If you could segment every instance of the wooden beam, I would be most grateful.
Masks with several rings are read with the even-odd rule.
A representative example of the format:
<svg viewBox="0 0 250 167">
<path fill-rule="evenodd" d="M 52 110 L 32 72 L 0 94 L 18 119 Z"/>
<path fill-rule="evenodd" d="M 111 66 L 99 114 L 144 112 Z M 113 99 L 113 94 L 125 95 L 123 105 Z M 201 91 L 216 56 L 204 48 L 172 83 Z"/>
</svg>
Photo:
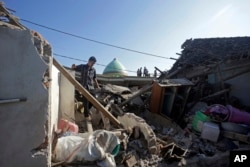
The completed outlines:
<svg viewBox="0 0 250 167">
<path fill-rule="evenodd" d="M 221 84 L 221 89 L 223 89 L 224 91 L 225 87 L 224 80 L 222 78 L 222 74 L 220 65 L 218 63 L 217 68 L 217 72 L 220 84 Z M 224 95 L 226 104 L 228 104 L 228 100 L 229 102 L 227 94 L 225 92 Z"/>
<path fill-rule="evenodd" d="M 233 66 L 226 68 L 222 69 L 223 73 L 224 71 L 235 70 L 239 68 L 244 68 L 250 66 L 250 63 L 242 63 L 239 65 Z"/>
<path fill-rule="evenodd" d="M 19 23 L 19 19 L 15 16 L 9 13 L 7 9 L 5 8 L 3 3 L 1 1 L 0 6 L 0 14 L 2 12 L 3 13 L 7 16 L 4 17 L 7 17 L 9 20 L 9 24 L 11 24 L 19 27 L 20 28 L 26 30 L 24 29 L 28 29 Z"/>
<path fill-rule="evenodd" d="M 66 69 L 62 66 L 53 58 L 53 65 L 68 79 L 70 83 L 74 85 L 74 86 L 78 91 L 82 93 L 85 98 L 92 103 L 95 108 L 100 111 L 112 122 L 116 125 L 120 127 L 122 127 L 121 123 L 108 111 L 88 92 L 84 87 L 70 75 Z"/>
<path fill-rule="evenodd" d="M 140 90 L 140 91 L 132 96 L 131 97 L 120 104 L 119 107 L 121 107 L 128 103 L 137 97 L 151 89 L 153 85 L 148 85 L 146 86 L 141 89 Z"/>
<path fill-rule="evenodd" d="M 237 77 L 246 73 L 249 73 L 250 71 L 250 69 L 246 68 L 248 69 L 242 69 L 244 70 L 240 71 L 235 70 L 235 74 L 233 74 L 230 76 L 225 76 L 227 77 L 223 76 L 223 80 L 226 81 L 231 79 Z"/>
<path fill-rule="evenodd" d="M 111 129 L 110 124 L 110 122 L 108 118 L 103 115 L 103 113 L 100 113 L 101 115 L 104 126 L 105 131 L 106 130 L 110 130 Z M 110 101 L 105 107 L 106 110 L 108 111 L 110 109 L 111 103 Z"/>
<path fill-rule="evenodd" d="M 228 93 L 230 90 L 231 89 L 224 89 L 220 91 L 219 91 L 207 96 L 200 99 L 200 101 L 214 97 L 219 96 L 219 95 Z"/>
<path fill-rule="evenodd" d="M 233 132 L 225 131 L 220 132 L 222 133 L 224 137 L 240 141 L 250 144 L 250 137 L 247 135 L 237 133 Z"/>
</svg>

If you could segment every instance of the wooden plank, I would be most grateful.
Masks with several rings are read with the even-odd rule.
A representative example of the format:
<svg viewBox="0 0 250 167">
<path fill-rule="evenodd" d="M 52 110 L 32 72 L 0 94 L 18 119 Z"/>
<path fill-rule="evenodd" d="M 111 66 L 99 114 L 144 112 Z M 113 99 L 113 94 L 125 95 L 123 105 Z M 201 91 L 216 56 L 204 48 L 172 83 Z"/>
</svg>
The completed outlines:
<svg viewBox="0 0 250 167">
<path fill-rule="evenodd" d="M 240 68 L 244 68 L 248 66 L 250 66 L 250 63 L 241 63 L 240 65 L 232 66 L 222 69 L 222 73 L 223 72 L 231 70 L 235 70 Z"/>
<path fill-rule="evenodd" d="M 151 97 L 150 104 L 150 111 L 155 113 L 159 113 L 160 111 L 161 106 L 162 102 L 162 93 L 164 89 L 165 88 L 160 87 L 158 83 L 155 82 L 153 85 Z"/>
<path fill-rule="evenodd" d="M 63 66 L 61 66 L 53 57 L 53 64 L 69 81 L 69 82 L 73 84 L 78 91 L 82 93 L 85 98 L 92 103 L 95 108 L 100 111 L 112 122 L 116 125 L 120 127 L 122 127 L 121 123 L 108 111 L 88 92 L 84 87 L 69 74 Z"/>
<path fill-rule="evenodd" d="M 240 141 L 250 144 L 250 137 L 246 135 L 233 132 L 226 131 L 222 131 L 222 133 L 224 137 Z"/>
<path fill-rule="evenodd" d="M 223 76 L 223 80 L 226 81 L 239 76 L 244 74 L 250 72 L 250 70 L 248 67 L 247 69 L 237 70 L 233 71 L 235 72 L 233 73 L 229 76 Z"/>
<path fill-rule="evenodd" d="M 9 23 L 13 25 L 18 26 L 20 28 L 26 30 L 24 29 L 28 29 L 27 28 L 19 23 L 19 19 L 15 16 L 9 13 L 7 9 L 5 8 L 3 3 L 1 1 L 0 6 L 0 12 L 3 12 L 9 20 Z"/>
<path fill-rule="evenodd" d="M 131 97 L 120 104 L 119 107 L 121 107 L 128 103 L 137 97 L 146 92 L 152 88 L 152 85 L 148 85 L 140 89 L 140 91 Z"/>
<path fill-rule="evenodd" d="M 221 89 L 224 90 L 225 89 L 225 85 L 223 79 L 222 78 L 222 74 L 220 65 L 218 63 L 217 68 L 217 72 L 220 84 L 221 84 Z M 228 104 L 228 100 L 229 102 L 227 94 L 225 92 L 224 95 L 226 104 Z"/>
<path fill-rule="evenodd" d="M 230 90 L 231 89 L 225 89 L 220 91 L 219 91 L 207 96 L 200 99 L 200 101 L 214 97 L 218 96 L 222 94 L 228 93 Z"/>
<path fill-rule="evenodd" d="M 101 113 L 102 120 L 104 125 L 104 129 L 106 130 L 110 130 L 111 129 L 110 122 L 108 118 L 104 116 L 104 115 L 101 111 L 100 115 Z M 110 101 L 105 107 L 106 110 L 108 111 L 110 109 L 111 103 Z"/>
</svg>

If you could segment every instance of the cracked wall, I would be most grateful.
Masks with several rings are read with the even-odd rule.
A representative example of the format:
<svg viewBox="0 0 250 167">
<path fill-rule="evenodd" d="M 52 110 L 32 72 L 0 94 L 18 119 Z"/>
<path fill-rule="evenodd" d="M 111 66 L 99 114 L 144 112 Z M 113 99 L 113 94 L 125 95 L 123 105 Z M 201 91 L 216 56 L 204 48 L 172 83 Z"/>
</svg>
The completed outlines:
<svg viewBox="0 0 250 167">
<path fill-rule="evenodd" d="M 56 122 L 58 114 L 58 104 L 57 95 L 51 96 L 54 90 L 57 91 L 57 86 L 49 83 L 47 88 L 43 85 L 45 71 L 48 69 L 50 75 L 53 70 L 52 69 L 51 47 L 46 41 L 29 30 L 21 30 L 4 26 L 0 26 L 0 100 L 16 98 L 26 98 L 28 101 L 21 102 L 0 104 L 0 130 L 2 134 L 0 138 L 0 143 L 1 147 L 0 152 L 1 157 L 0 162 L 0 166 L 22 166 L 29 167 L 50 166 L 51 145 L 49 144 L 44 155 L 37 156 L 34 158 L 32 157 L 31 150 L 35 148 L 43 142 L 47 136 L 50 144 L 51 139 L 51 133 L 52 127 Z M 53 109 L 54 116 L 50 116 Z M 41 46 L 40 50 L 38 49 L 37 45 Z M 55 80 L 54 82 L 59 82 Z"/>
</svg>

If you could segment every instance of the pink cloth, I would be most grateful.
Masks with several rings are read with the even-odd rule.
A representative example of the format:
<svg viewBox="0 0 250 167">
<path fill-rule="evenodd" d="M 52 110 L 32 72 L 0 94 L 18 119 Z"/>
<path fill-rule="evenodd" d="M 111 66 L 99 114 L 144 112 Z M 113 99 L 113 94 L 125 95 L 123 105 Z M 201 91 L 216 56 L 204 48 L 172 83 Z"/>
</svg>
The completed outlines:
<svg viewBox="0 0 250 167">
<path fill-rule="evenodd" d="M 60 129 L 64 131 L 66 131 L 78 133 L 79 129 L 77 125 L 67 120 L 63 119 L 62 118 L 59 122 L 58 127 L 58 129 Z"/>
</svg>

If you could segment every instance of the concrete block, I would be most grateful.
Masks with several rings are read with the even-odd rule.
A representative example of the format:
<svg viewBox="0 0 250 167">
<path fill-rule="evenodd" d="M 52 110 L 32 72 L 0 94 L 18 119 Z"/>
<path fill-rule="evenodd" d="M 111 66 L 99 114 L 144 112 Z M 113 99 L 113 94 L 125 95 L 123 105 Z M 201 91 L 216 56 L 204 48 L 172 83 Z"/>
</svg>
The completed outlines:
<svg viewBox="0 0 250 167">
<path fill-rule="evenodd" d="M 132 167 L 138 163 L 138 159 L 137 155 L 133 155 L 135 154 L 131 155 L 131 157 L 125 161 L 126 167 Z"/>
<path fill-rule="evenodd" d="M 122 116 L 119 116 L 118 119 L 124 127 L 124 128 L 128 129 L 129 128 L 135 128 L 135 127 L 140 129 L 140 131 L 143 135 L 144 136 L 146 141 L 147 141 L 148 149 L 151 152 L 149 153 L 156 154 L 157 152 L 157 148 L 156 137 L 152 129 L 145 121 L 145 120 L 139 117 L 132 113 L 127 113 Z"/>
</svg>

